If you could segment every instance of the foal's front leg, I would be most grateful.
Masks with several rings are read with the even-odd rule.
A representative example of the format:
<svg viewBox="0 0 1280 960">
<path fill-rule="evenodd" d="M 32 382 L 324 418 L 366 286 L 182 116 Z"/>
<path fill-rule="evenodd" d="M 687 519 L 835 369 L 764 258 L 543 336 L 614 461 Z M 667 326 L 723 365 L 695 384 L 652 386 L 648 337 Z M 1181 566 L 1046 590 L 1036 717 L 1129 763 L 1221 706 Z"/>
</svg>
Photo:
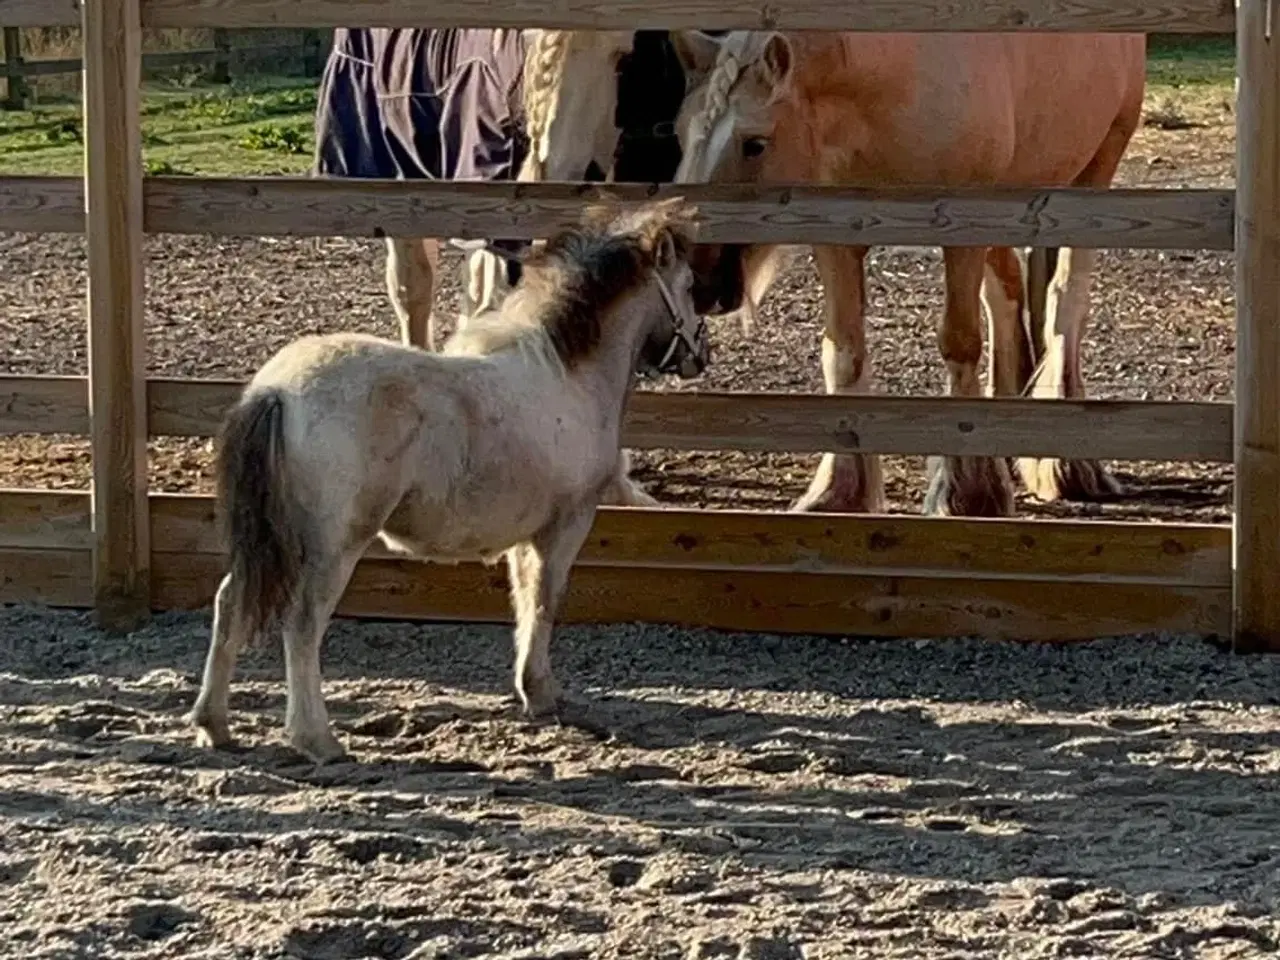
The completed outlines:
<svg viewBox="0 0 1280 960">
<path fill-rule="evenodd" d="M 601 495 L 600 505 L 640 507 L 661 507 L 660 502 L 648 493 L 630 477 L 630 459 L 627 450 L 621 450 L 613 479 L 605 488 Z"/>
<path fill-rule="evenodd" d="M 568 582 L 569 574 L 594 521 L 596 505 L 590 502 L 558 517 L 531 541 L 513 548 L 507 553 L 515 621 L 515 685 L 526 713 L 535 716 L 551 713 L 558 708 L 561 690 L 553 675 L 549 657 L 551 634 Z"/>
</svg>

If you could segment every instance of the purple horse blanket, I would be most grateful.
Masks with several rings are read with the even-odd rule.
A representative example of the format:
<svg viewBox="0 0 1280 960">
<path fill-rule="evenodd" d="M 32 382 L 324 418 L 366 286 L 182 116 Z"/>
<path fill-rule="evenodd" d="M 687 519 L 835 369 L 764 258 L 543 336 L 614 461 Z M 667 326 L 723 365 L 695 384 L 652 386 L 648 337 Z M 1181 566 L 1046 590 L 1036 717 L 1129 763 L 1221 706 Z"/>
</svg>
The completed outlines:
<svg viewBox="0 0 1280 960">
<path fill-rule="evenodd" d="M 320 85 L 317 108 L 315 173 L 326 176 L 413 179 L 501 180 L 515 177 L 527 150 L 521 106 L 523 42 L 520 30 L 462 29 L 375 29 L 335 29 L 334 41 Z"/>
</svg>

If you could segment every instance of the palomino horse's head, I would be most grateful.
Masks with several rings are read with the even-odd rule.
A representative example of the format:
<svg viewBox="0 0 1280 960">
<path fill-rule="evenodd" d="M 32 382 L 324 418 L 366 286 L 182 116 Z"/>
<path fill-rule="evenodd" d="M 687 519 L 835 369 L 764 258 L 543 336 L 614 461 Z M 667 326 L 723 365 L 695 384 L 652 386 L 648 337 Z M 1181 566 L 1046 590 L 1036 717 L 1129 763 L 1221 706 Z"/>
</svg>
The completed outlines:
<svg viewBox="0 0 1280 960">
<path fill-rule="evenodd" d="M 524 32 L 526 53 L 523 86 L 523 101 L 530 151 L 517 178 L 523 181 L 584 179 L 593 160 L 603 172 L 610 168 L 620 135 L 614 121 L 617 107 L 617 75 L 621 59 L 632 50 L 634 33 L 630 31 L 573 31 L 530 29 Z"/>
<path fill-rule="evenodd" d="M 635 352 L 634 371 L 648 378 L 670 373 L 689 379 L 702 373 L 711 358 L 705 322 L 696 314 L 692 299 L 693 276 L 688 261 L 697 228 L 697 211 L 678 197 L 622 211 L 611 203 L 587 208 L 580 227 L 558 233 L 527 261 L 524 285 L 508 302 L 510 311 L 535 314 L 564 366 L 570 369 L 615 337 L 628 336 Z"/>
<path fill-rule="evenodd" d="M 715 41 L 714 65 L 697 76 L 682 107 L 676 124 L 683 155 L 675 182 L 752 182 L 761 178 L 772 147 L 776 107 L 786 94 L 791 75 L 793 52 L 789 40 L 774 32 L 734 31 Z M 701 244 L 690 260 L 695 273 L 695 301 L 701 311 L 752 309 L 777 270 L 779 250 Z M 682 33 L 676 47 L 685 50 L 699 42 L 696 34 Z M 710 52 L 704 49 L 700 55 L 704 60 Z"/>
</svg>

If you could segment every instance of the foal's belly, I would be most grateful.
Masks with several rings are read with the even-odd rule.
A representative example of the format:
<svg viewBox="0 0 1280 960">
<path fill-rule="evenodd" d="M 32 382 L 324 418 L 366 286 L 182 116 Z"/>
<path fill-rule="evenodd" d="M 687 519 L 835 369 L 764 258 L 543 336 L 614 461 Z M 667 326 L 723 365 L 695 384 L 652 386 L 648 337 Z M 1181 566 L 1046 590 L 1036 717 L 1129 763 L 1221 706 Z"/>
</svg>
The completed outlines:
<svg viewBox="0 0 1280 960">
<path fill-rule="evenodd" d="M 550 504 L 539 497 L 501 498 L 479 498 L 481 502 L 466 502 L 470 497 L 452 503 L 437 501 L 419 495 L 409 494 L 388 519 L 379 535 L 388 548 L 417 555 L 441 562 L 483 561 L 492 563 L 513 545 L 530 540 L 546 523 L 550 514 Z"/>
</svg>

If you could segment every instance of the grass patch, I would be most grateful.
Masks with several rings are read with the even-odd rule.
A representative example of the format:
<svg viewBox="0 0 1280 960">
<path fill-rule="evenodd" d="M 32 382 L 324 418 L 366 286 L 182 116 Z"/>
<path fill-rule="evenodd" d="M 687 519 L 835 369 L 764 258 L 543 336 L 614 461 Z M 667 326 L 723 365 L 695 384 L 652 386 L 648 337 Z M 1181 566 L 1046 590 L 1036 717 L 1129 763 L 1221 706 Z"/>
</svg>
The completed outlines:
<svg viewBox="0 0 1280 960">
<path fill-rule="evenodd" d="M 141 109 L 144 164 L 149 173 L 174 173 L 211 176 L 298 175 L 310 170 L 317 83 L 308 79 L 267 77 L 228 85 L 153 83 L 144 88 Z M 0 112 L 0 174 L 80 175 L 83 162 L 83 135 L 79 100 L 71 97 L 53 97 L 23 112 Z"/>
<path fill-rule="evenodd" d="M 1233 88 L 1235 77 L 1235 37 L 1203 36 L 1153 36 L 1148 38 L 1147 80 L 1151 88 L 1222 87 L 1228 89 Z"/>
</svg>

